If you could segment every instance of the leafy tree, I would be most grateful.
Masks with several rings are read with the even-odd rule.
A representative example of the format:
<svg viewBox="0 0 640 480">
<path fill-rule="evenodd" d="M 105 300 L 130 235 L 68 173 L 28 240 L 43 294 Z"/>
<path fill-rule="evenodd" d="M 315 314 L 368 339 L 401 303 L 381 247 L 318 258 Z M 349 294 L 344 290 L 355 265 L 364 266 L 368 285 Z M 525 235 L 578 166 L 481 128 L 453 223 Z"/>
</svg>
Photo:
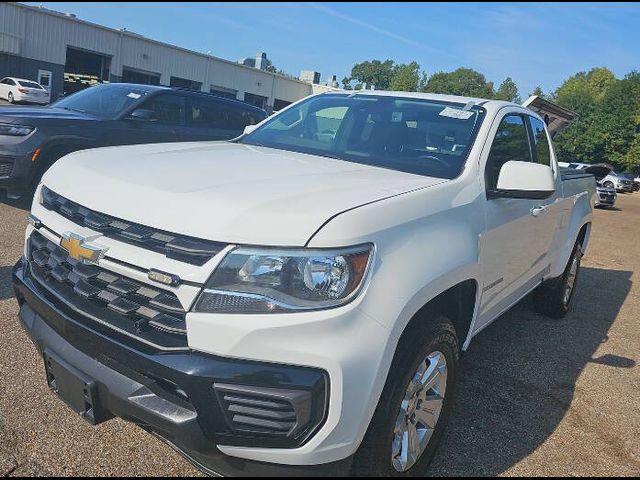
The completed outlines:
<svg viewBox="0 0 640 480">
<path fill-rule="evenodd" d="M 634 172 L 640 172 L 640 134 L 636 134 L 629 148 L 624 157 L 623 162 L 626 170 Z"/>
<path fill-rule="evenodd" d="M 556 99 L 559 103 L 576 111 L 580 116 L 576 122 L 559 135 L 556 140 L 557 148 L 560 158 L 564 160 L 576 160 L 587 163 L 607 162 L 619 167 L 634 165 L 637 136 L 640 130 L 640 73 L 632 72 L 621 80 L 617 80 L 607 68 L 598 68 L 585 73 L 581 72 L 568 79 L 556 92 Z"/>
<path fill-rule="evenodd" d="M 437 72 L 430 77 L 424 87 L 423 91 L 435 93 L 487 98 L 492 98 L 494 95 L 493 83 L 487 81 L 484 75 L 472 69 L 464 68 L 460 68 L 452 72 Z"/>
<path fill-rule="evenodd" d="M 511 77 L 507 77 L 500 85 L 495 94 L 494 98 L 498 100 L 511 101 L 509 102 L 523 103 L 519 95 L 518 89 L 516 84 Z"/>
<path fill-rule="evenodd" d="M 541 98 L 547 98 L 547 96 L 539 85 L 535 87 L 533 91 L 529 96 L 537 96 Z"/>
<path fill-rule="evenodd" d="M 393 76 L 392 76 L 389 89 L 395 91 L 408 91 L 413 92 L 418 90 L 420 82 L 420 65 L 414 61 L 413 63 L 407 64 L 396 65 L 393 70 Z"/>
<path fill-rule="evenodd" d="M 351 72 L 351 76 L 343 80 L 344 86 L 351 86 L 354 81 L 358 84 L 362 85 L 366 84 L 368 88 L 374 87 L 379 90 L 388 90 L 394 73 L 394 60 L 387 60 L 383 62 L 377 60 L 367 61 L 354 65 Z"/>
</svg>

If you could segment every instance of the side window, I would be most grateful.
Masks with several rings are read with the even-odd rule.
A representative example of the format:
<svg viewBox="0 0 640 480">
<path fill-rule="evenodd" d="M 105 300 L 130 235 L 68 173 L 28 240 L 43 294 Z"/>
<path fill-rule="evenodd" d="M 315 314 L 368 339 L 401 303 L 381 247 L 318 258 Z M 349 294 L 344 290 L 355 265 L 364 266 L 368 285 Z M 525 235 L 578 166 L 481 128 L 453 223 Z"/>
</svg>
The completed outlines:
<svg viewBox="0 0 640 480">
<path fill-rule="evenodd" d="M 219 129 L 228 129 L 228 113 L 223 105 L 217 102 L 204 99 L 191 98 L 189 101 L 189 107 L 187 111 L 187 121 L 188 125 L 195 127 Z"/>
<path fill-rule="evenodd" d="M 543 164 L 549 166 L 551 165 L 551 159 L 550 144 L 545 129 L 544 123 L 538 119 L 533 117 L 529 117 L 531 125 L 531 128 L 535 145 L 534 149 L 537 163 Z"/>
<path fill-rule="evenodd" d="M 532 161 L 529 140 L 529 135 L 522 116 L 518 115 L 508 115 L 502 120 L 495 137 L 489 155 L 485 172 L 486 189 L 490 191 L 496 189 L 499 174 L 503 165 L 509 161 Z"/>
<path fill-rule="evenodd" d="M 315 115 L 318 126 L 318 130 L 321 132 L 326 131 L 331 131 L 336 132 L 338 129 L 347 112 L 348 107 L 331 107 L 316 112 Z"/>
<path fill-rule="evenodd" d="M 173 125 L 180 125 L 182 121 L 183 111 L 183 98 L 176 95 L 158 95 L 145 102 L 141 108 L 153 111 L 155 120 L 160 124 Z"/>
</svg>

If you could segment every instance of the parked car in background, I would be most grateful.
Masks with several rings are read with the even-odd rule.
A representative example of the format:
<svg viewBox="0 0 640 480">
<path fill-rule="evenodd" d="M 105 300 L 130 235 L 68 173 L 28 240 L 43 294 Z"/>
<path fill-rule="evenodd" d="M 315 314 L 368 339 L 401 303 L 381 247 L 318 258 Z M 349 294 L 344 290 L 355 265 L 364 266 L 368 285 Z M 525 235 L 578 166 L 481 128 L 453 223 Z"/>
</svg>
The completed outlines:
<svg viewBox="0 0 640 480">
<path fill-rule="evenodd" d="M 620 175 L 622 175 L 632 182 L 632 187 L 634 192 L 639 191 L 640 191 L 640 176 L 631 172 L 624 172 Z"/>
<path fill-rule="evenodd" d="M 119 145 L 167 142 L 224 140 L 240 136 L 246 126 L 256 124 L 266 118 L 266 111 L 242 102 L 195 91 L 167 87 L 125 84 L 110 84 L 92 87 L 64 98 L 47 107 L 0 107 L 0 191 L 5 190 L 10 197 L 18 197 L 33 188 L 45 171 L 57 160 L 70 152 L 96 147 Z"/>
<path fill-rule="evenodd" d="M 607 168 L 609 173 L 606 176 L 598 178 L 598 184 L 603 187 L 609 189 L 613 189 L 617 192 L 628 193 L 635 191 L 635 182 L 623 174 L 614 172 L 612 167 L 605 163 L 594 164 L 590 164 L 574 162 L 569 163 L 559 162 L 559 166 L 565 168 L 570 168 L 580 170 L 588 170 L 594 167 L 603 167 Z M 600 169 L 601 173 L 604 170 Z"/>
<path fill-rule="evenodd" d="M 614 188 L 618 192 L 625 193 L 629 193 L 634 191 L 634 182 L 625 176 L 619 173 L 611 171 L 602 181 L 602 185 L 607 188 Z"/>
<path fill-rule="evenodd" d="M 460 356 L 476 335 L 532 291 L 538 311 L 553 318 L 565 317 L 573 302 L 582 258 L 590 237 L 595 186 L 592 174 L 559 172 L 545 116 L 553 114 L 556 127 L 559 109 L 537 101 L 538 114 L 515 103 L 420 93 L 364 91 L 322 94 L 302 100 L 232 142 L 144 145 L 91 150 L 68 155 L 46 172 L 34 198 L 24 258 L 16 265 L 13 278 L 22 323 L 43 356 L 49 385 L 76 413 L 95 425 L 120 415 L 161 437 L 210 474 L 249 476 L 312 475 L 423 476 L 436 450 L 453 407 L 456 378 L 460 373 Z M 483 415 L 484 404 L 474 414 Z"/>
<path fill-rule="evenodd" d="M 589 165 L 582 169 L 580 171 L 594 175 L 597 183 L 597 192 L 595 204 L 596 207 L 614 207 L 618 196 L 615 188 L 605 187 L 603 184 L 603 179 L 607 177 L 611 171 L 610 165 L 602 164 L 596 164 L 592 165 Z"/>
<path fill-rule="evenodd" d="M 29 80 L 10 77 L 5 77 L 0 82 L 0 99 L 6 100 L 10 103 L 30 103 L 44 105 L 50 103 L 50 94 L 44 87 L 36 82 Z"/>
</svg>

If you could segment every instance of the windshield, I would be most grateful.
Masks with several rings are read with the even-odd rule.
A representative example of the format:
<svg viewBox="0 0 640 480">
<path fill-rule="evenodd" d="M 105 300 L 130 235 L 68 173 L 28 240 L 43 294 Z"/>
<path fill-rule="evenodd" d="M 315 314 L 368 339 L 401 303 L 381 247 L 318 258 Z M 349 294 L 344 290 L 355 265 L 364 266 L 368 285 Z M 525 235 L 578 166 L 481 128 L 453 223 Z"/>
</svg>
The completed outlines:
<svg viewBox="0 0 640 480">
<path fill-rule="evenodd" d="M 26 81 L 18 81 L 19 85 L 26 88 L 38 89 L 42 90 L 44 88 L 38 84 L 34 82 Z"/>
<path fill-rule="evenodd" d="M 335 94 L 325 94 L 308 99 L 275 116 L 253 132 L 241 139 L 240 143 L 311 154 L 416 174 L 451 179 L 457 177 L 461 172 L 479 126 L 484 115 L 484 109 L 475 106 L 463 110 L 464 105 L 428 100 L 360 94 L 355 95 Z"/>
<path fill-rule="evenodd" d="M 110 84 L 112 85 L 99 85 L 85 89 L 62 99 L 51 105 L 52 107 L 61 108 L 106 118 L 111 118 L 119 116 L 150 92 L 142 88 L 134 87 L 127 85 Z"/>
</svg>

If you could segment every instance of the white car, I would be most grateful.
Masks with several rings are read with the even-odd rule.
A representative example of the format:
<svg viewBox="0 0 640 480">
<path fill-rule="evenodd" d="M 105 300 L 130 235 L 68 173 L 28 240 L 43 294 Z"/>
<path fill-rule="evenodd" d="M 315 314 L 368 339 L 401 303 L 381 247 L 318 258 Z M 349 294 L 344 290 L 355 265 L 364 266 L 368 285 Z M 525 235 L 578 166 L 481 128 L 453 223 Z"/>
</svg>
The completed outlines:
<svg viewBox="0 0 640 480">
<path fill-rule="evenodd" d="M 582 257 L 590 236 L 596 182 L 591 175 L 562 176 L 542 116 L 520 105 L 499 101 L 415 93 L 365 91 L 326 93 L 305 99 L 270 117 L 235 141 L 114 147 L 71 153 L 50 168 L 36 192 L 24 255 L 13 273 L 22 324 L 44 357 L 49 385 L 70 407 L 94 425 L 118 415 L 139 424 L 174 446 L 206 472 L 228 475 L 343 474 L 398 476 L 422 475 L 433 456 L 451 411 L 460 355 L 478 333 L 534 289 L 537 309 L 553 317 L 563 317 L 571 307 Z M 538 102 L 536 110 L 542 115 L 546 104 Z M 38 398 L 24 410 L 38 409 Z"/>
<path fill-rule="evenodd" d="M 50 94 L 44 87 L 34 81 L 11 77 L 5 77 L 0 82 L 0 99 L 6 100 L 10 103 L 22 102 L 27 103 L 31 103 L 45 105 L 50 103 Z"/>
</svg>

